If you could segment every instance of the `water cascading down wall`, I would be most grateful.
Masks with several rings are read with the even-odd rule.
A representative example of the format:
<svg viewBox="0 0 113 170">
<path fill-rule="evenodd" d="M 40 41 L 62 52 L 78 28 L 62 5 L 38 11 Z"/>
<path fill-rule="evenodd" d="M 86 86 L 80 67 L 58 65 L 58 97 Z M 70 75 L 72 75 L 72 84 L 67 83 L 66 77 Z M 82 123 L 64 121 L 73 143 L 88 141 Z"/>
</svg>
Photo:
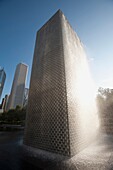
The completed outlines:
<svg viewBox="0 0 113 170">
<path fill-rule="evenodd" d="M 37 33 L 31 77 L 30 86 L 27 114 L 25 131 L 24 140 L 24 144 L 31 147 L 71 157 L 83 149 L 89 144 L 96 134 L 97 128 L 97 119 L 93 91 L 93 83 L 89 71 L 87 59 L 81 42 L 67 20 L 63 13 L 59 10 Z"/>
</svg>

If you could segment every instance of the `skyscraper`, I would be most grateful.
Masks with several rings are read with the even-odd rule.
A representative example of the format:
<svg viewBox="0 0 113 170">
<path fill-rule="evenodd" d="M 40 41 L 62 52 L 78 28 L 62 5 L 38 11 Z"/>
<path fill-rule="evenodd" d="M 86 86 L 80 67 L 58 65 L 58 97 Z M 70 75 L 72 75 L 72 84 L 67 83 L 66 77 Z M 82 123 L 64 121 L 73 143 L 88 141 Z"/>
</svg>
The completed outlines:
<svg viewBox="0 0 113 170">
<path fill-rule="evenodd" d="M 33 63 L 31 77 L 29 94 L 26 125 L 24 140 L 24 145 L 40 149 L 45 153 L 48 151 L 52 153 L 56 153 L 67 156 L 71 157 L 84 148 L 91 142 L 96 133 L 96 127 L 97 119 L 95 111 L 95 106 L 93 92 L 93 84 L 88 67 L 88 64 L 85 52 L 82 44 L 78 37 L 70 25 L 63 13 L 59 10 L 37 33 L 36 43 L 35 47 Z"/>
<path fill-rule="evenodd" d="M 19 63 L 16 68 L 16 69 L 13 82 L 12 86 L 11 91 L 8 102 L 8 106 L 7 110 L 11 109 L 12 108 L 16 108 L 17 105 L 22 106 L 23 106 L 24 94 L 25 88 L 25 84 L 27 72 L 28 66 L 22 63 Z"/>
<path fill-rule="evenodd" d="M 4 110 L 2 111 L 6 111 L 8 100 L 9 96 L 8 95 L 4 95 L 6 96 L 2 99 L 1 108 L 2 109 Z"/>
<path fill-rule="evenodd" d="M 6 77 L 6 72 L 5 74 L 4 68 L 0 68 L 0 99 L 2 94 L 2 93 L 5 81 Z"/>
<path fill-rule="evenodd" d="M 28 98 L 29 90 L 28 88 L 25 88 L 24 94 L 23 107 L 26 107 L 28 102 Z"/>
</svg>

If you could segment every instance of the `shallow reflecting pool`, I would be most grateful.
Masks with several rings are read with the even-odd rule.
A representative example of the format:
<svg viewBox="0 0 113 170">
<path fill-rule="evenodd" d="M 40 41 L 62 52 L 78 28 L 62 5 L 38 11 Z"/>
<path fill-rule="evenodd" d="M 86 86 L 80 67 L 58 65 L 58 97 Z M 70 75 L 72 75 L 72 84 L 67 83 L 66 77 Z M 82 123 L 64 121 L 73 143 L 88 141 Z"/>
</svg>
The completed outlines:
<svg viewBox="0 0 113 170">
<path fill-rule="evenodd" d="M 21 147 L 23 140 L 23 131 L 15 131 L 13 132 L 0 132 L 0 170 L 32 170 L 30 169 L 35 170 L 42 170 L 39 168 L 37 168 L 27 162 L 24 161 L 22 157 Z"/>
</svg>

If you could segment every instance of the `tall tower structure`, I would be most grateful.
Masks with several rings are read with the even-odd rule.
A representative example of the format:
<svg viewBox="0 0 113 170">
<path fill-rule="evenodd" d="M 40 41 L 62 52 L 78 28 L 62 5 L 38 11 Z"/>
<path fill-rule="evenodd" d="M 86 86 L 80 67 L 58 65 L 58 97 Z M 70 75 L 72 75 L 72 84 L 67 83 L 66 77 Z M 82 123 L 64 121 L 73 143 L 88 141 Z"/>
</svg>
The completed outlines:
<svg viewBox="0 0 113 170">
<path fill-rule="evenodd" d="M 17 105 L 22 106 L 23 106 L 24 94 L 25 87 L 25 83 L 26 79 L 27 71 L 28 66 L 22 63 L 19 63 L 16 67 L 16 69 L 13 82 L 12 86 L 11 91 L 8 102 L 8 106 L 7 110 L 14 108 L 16 108 Z"/>
<path fill-rule="evenodd" d="M 8 95 L 4 95 L 6 96 L 2 99 L 1 108 L 2 109 L 4 110 L 2 111 L 6 111 L 8 100 L 9 96 Z"/>
<path fill-rule="evenodd" d="M 93 90 L 93 83 L 89 71 L 87 59 L 81 42 L 67 20 L 63 13 L 59 10 L 37 33 L 37 35 L 33 61 L 31 77 L 29 94 L 27 114 L 24 142 L 25 145 L 46 151 L 52 152 L 71 157 L 84 148 L 91 142 L 96 133 L 97 117 L 96 117 Z"/>
<path fill-rule="evenodd" d="M 2 93 L 5 81 L 6 77 L 6 72 L 5 74 L 4 68 L 0 68 L 0 99 L 2 94 Z"/>
<path fill-rule="evenodd" d="M 25 88 L 24 95 L 23 107 L 26 107 L 28 103 L 28 99 L 29 89 L 27 88 Z"/>
</svg>

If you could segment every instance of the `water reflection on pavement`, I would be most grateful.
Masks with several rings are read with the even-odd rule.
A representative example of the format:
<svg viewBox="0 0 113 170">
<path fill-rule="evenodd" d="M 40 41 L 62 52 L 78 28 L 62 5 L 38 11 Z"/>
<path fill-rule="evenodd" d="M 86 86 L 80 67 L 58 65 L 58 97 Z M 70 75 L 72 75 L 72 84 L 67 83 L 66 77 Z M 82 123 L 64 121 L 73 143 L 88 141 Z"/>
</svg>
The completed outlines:
<svg viewBox="0 0 113 170">
<path fill-rule="evenodd" d="M 0 132 L 0 170 L 32 170 L 30 169 L 35 170 L 42 170 L 40 169 L 35 167 L 27 162 L 25 162 L 22 158 L 21 146 L 23 141 L 23 131 L 15 131 L 13 132 Z"/>
<path fill-rule="evenodd" d="M 111 135 L 107 135 L 101 134 L 99 138 L 92 144 L 88 147 L 73 157 L 68 160 L 64 161 L 63 162 L 61 167 L 64 167 L 61 169 L 66 170 L 113 170 L 113 136 Z M 23 131 L 17 131 L 13 132 L 0 132 L 0 170 L 42 170 L 36 167 L 35 167 L 28 162 L 25 161 L 25 159 L 23 159 L 23 156 L 21 148 L 23 140 Z M 59 164 L 54 164 L 54 167 L 51 163 L 46 169 L 51 170 L 59 170 Z M 38 164 L 39 166 L 39 161 Z M 51 169 L 50 167 L 51 164 Z"/>
</svg>

